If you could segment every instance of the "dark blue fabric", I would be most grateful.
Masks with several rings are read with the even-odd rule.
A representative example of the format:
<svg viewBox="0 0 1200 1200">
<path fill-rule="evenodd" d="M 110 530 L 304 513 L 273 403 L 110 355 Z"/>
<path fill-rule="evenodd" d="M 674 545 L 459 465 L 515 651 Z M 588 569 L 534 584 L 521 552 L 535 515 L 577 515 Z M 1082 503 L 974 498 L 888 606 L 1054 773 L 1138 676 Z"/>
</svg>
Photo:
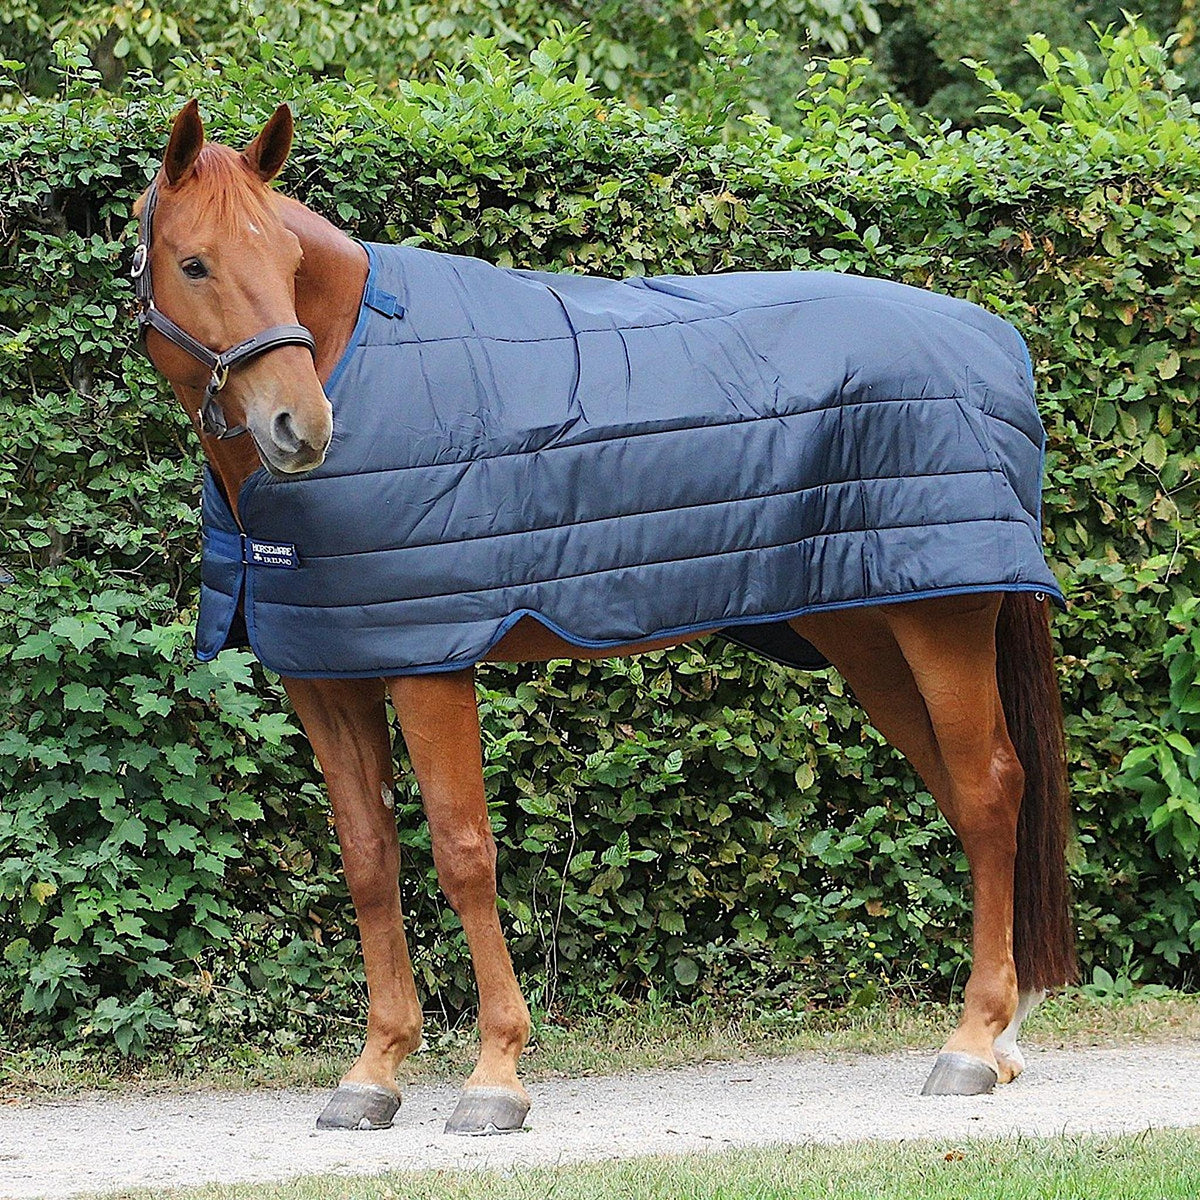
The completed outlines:
<svg viewBox="0 0 1200 1200">
<path fill-rule="evenodd" d="M 211 475 L 203 490 L 205 532 L 198 654 L 208 660 L 229 642 L 241 594 L 249 643 L 266 666 L 289 675 L 392 675 L 474 664 L 522 614 L 531 614 L 577 645 L 598 647 L 702 628 L 723 629 L 797 664 L 819 661 L 780 621 L 791 614 L 934 595 L 997 590 L 1061 593 L 1042 556 L 1039 526 L 1043 439 L 1025 344 L 1010 325 L 972 304 L 898 284 L 825 272 L 750 273 L 624 280 L 499 269 L 480 261 L 407 247 L 370 246 L 371 274 L 354 341 L 326 387 L 334 409 L 334 437 L 324 465 L 304 478 L 276 480 L 260 469 L 244 484 L 238 508 L 250 538 L 295 546 L 298 569 L 243 564 L 239 532 Z"/>
</svg>

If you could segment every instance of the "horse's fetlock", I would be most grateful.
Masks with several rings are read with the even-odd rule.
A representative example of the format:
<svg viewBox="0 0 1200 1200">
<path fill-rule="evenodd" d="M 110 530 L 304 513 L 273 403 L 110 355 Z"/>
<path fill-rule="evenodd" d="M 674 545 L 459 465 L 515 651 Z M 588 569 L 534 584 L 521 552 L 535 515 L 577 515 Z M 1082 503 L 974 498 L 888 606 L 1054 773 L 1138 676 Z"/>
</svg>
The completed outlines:
<svg viewBox="0 0 1200 1200">
<path fill-rule="evenodd" d="M 390 1032 L 386 1039 L 385 1048 L 399 1060 L 405 1058 L 419 1049 L 423 1039 L 423 1029 L 421 1021 L 418 1017 L 415 1021 L 406 1021 Z"/>
<path fill-rule="evenodd" d="M 522 1002 L 512 1018 L 509 1028 L 509 1035 L 514 1046 L 523 1050 L 529 1039 L 532 1029 L 531 1021 L 527 1007 Z"/>
<path fill-rule="evenodd" d="M 480 1021 L 480 1035 L 487 1043 L 499 1051 L 516 1058 L 528 1043 L 532 1027 L 527 1007 L 523 1001 L 518 1004 L 506 1005 L 503 1010 Z"/>
<path fill-rule="evenodd" d="M 1010 964 L 989 973 L 986 978 L 979 978 L 977 973 L 973 973 L 967 984 L 964 997 L 967 1009 L 984 1017 L 990 1026 L 997 1026 L 997 1032 L 1005 1028 L 1012 1020 L 1017 1008 L 1019 995 L 1015 968 Z"/>
</svg>

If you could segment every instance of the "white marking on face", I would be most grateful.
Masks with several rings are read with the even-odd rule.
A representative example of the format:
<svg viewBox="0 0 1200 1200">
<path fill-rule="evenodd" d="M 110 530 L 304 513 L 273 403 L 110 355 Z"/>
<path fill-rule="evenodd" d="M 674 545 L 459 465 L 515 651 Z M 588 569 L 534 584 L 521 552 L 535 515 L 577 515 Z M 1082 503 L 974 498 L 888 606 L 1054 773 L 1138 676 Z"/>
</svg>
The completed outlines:
<svg viewBox="0 0 1200 1200">
<path fill-rule="evenodd" d="M 390 810 L 394 809 L 394 796 L 392 791 L 385 782 L 381 787 L 381 797 L 384 807 Z"/>
</svg>

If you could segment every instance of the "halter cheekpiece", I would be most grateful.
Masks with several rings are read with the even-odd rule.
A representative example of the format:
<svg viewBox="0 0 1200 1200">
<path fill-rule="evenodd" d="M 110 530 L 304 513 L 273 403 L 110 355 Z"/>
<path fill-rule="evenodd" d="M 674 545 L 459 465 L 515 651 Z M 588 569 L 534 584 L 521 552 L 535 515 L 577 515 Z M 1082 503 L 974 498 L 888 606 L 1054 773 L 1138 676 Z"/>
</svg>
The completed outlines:
<svg viewBox="0 0 1200 1200">
<path fill-rule="evenodd" d="M 211 373 L 200 410 L 200 429 L 206 434 L 220 440 L 232 438 L 248 432 L 242 424 L 230 427 L 216 397 L 226 386 L 231 370 L 275 348 L 285 345 L 303 345 L 316 357 L 315 339 L 307 328 L 297 323 L 273 326 L 218 353 L 205 346 L 159 310 L 154 302 L 150 263 L 150 249 L 153 233 L 153 220 L 158 198 L 158 180 L 149 187 L 139 223 L 139 239 L 134 252 L 131 270 L 138 305 L 136 316 L 139 335 L 144 346 L 148 328 L 153 329 L 208 368 Z"/>
</svg>

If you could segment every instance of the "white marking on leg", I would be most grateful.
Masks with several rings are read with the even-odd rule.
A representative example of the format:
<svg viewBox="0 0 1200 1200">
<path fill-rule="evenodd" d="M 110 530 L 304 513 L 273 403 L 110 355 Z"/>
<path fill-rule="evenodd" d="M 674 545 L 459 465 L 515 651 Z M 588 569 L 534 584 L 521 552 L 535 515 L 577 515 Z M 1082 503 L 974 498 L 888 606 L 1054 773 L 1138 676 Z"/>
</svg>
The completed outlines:
<svg viewBox="0 0 1200 1200">
<path fill-rule="evenodd" d="M 1004 1057 L 1017 1066 L 1018 1070 L 1023 1069 L 1025 1064 L 1023 1055 L 1017 1043 L 1022 1024 L 1038 1003 L 1042 1001 L 1047 993 L 1043 990 L 1020 993 L 1014 1018 L 1005 1029 L 996 1039 L 994 1045 L 995 1053 Z"/>
</svg>

